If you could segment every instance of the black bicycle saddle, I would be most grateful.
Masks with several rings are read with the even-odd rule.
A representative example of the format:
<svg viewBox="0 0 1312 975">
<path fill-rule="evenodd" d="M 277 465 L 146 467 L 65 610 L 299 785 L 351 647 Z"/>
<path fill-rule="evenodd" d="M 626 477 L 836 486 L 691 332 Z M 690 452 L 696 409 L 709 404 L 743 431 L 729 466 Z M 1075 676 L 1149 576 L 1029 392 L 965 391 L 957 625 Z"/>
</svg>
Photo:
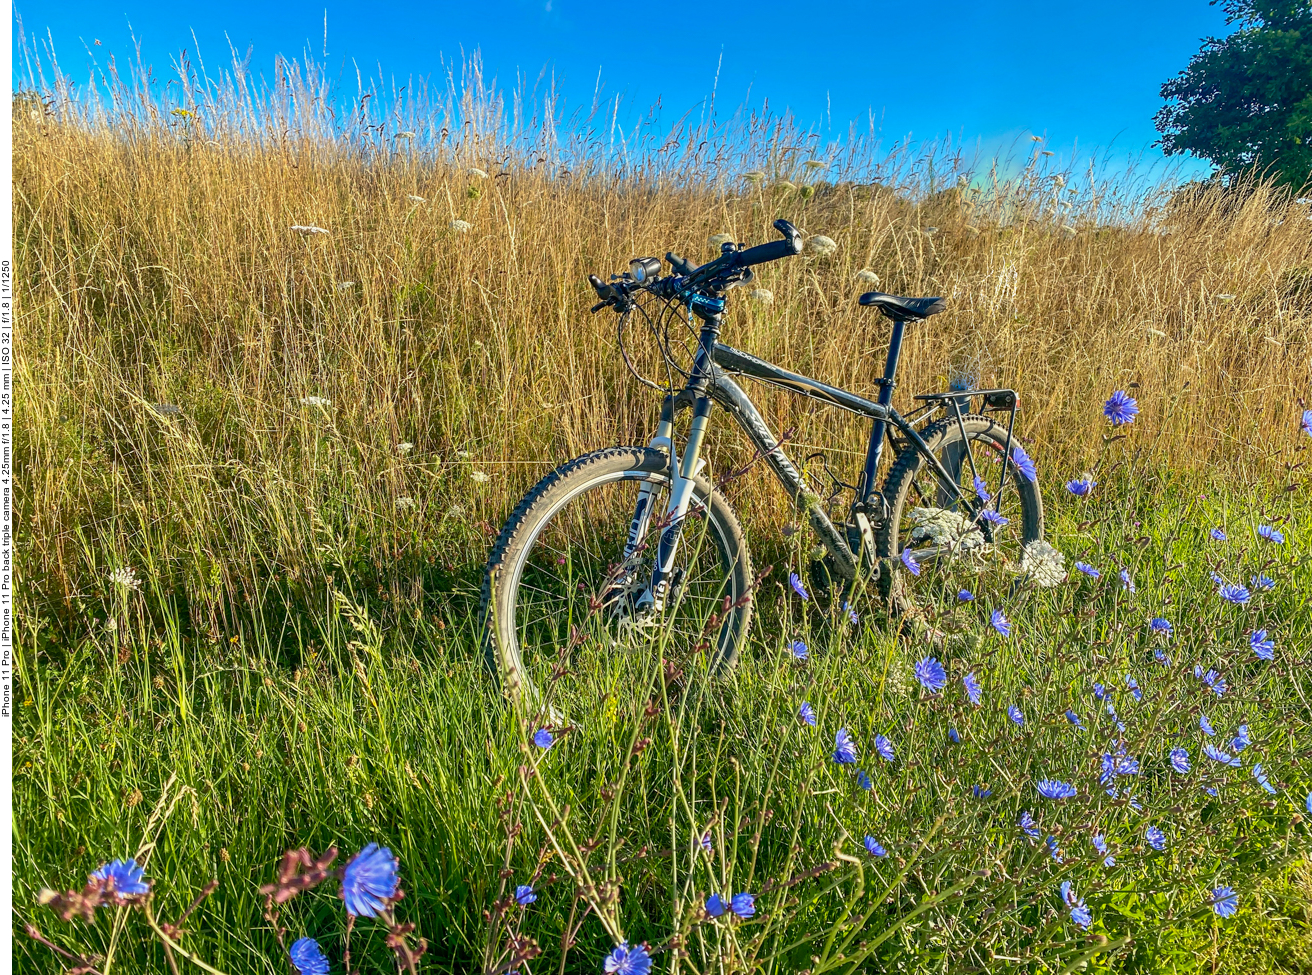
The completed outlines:
<svg viewBox="0 0 1312 975">
<path fill-rule="evenodd" d="M 944 299 L 940 297 L 902 297 L 876 292 L 870 292 L 860 295 L 859 304 L 863 306 L 875 306 L 885 315 L 895 321 L 921 320 L 941 312 L 945 309 Z"/>
</svg>

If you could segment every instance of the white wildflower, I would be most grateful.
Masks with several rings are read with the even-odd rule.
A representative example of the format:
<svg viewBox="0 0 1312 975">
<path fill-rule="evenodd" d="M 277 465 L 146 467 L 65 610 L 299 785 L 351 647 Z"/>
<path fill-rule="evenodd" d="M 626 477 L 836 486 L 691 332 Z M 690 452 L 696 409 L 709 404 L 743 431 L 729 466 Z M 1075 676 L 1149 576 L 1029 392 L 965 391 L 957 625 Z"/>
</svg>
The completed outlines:
<svg viewBox="0 0 1312 975">
<path fill-rule="evenodd" d="M 302 397 L 300 401 L 302 405 L 326 409 L 332 406 L 332 400 L 314 395 L 310 396 Z"/>
<path fill-rule="evenodd" d="M 356 282 L 352 281 L 343 281 L 337 284 L 337 291 L 340 293 L 344 293 L 350 291 L 355 286 Z"/>
<path fill-rule="evenodd" d="M 423 204 L 427 202 L 426 198 L 418 195 L 410 194 L 406 196 L 409 201 L 418 204 Z"/>
<path fill-rule="evenodd" d="M 461 520 L 467 517 L 467 511 L 462 505 L 454 504 L 446 511 L 446 516 L 457 520 Z"/>
<path fill-rule="evenodd" d="M 465 460 L 469 459 L 471 456 L 471 452 L 464 450 L 456 450 L 455 455 L 458 459 Z"/>
<path fill-rule="evenodd" d="M 748 296 L 754 300 L 767 305 L 772 304 L 774 300 L 773 292 L 767 289 L 757 288 L 749 292 Z"/>
<path fill-rule="evenodd" d="M 1235 294 L 1222 293 L 1215 295 L 1217 299 L 1223 302 L 1233 302 L 1237 298 Z"/>
<path fill-rule="evenodd" d="M 411 442 L 402 442 L 397 444 L 397 449 L 400 454 L 405 455 L 409 454 L 413 449 L 415 445 Z"/>
<path fill-rule="evenodd" d="M 321 227 L 310 225 L 293 225 L 289 228 L 295 232 L 305 235 L 328 235 L 329 231 Z"/>
<path fill-rule="evenodd" d="M 162 403 L 151 404 L 151 408 L 159 415 L 164 416 L 173 416 L 181 414 L 182 411 L 180 406 L 174 404 Z"/>
<path fill-rule="evenodd" d="M 1037 540 L 1025 544 L 1020 563 L 1020 572 L 1036 585 L 1046 588 L 1058 585 L 1066 579 L 1067 575 L 1065 567 L 1064 554 L 1045 541 Z"/>
<path fill-rule="evenodd" d="M 415 138 L 415 132 L 407 130 L 397 132 L 395 136 L 396 139 L 404 139 L 411 140 Z"/>
<path fill-rule="evenodd" d="M 822 257 L 834 253 L 837 249 L 837 243 L 832 239 L 826 236 L 820 235 L 816 235 L 809 238 L 805 245 L 807 252 Z"/>
<path fill-rule="evenodd" d="M 765 177 L 765 173 L 761 171 L 750 171 L 744 174 L 743 178 L 751 182 L 759 182 L 763 181 Z"/>
<path fill-rule="evenodd" d="M 828 164 L 822 160 L 810 159 L 804 162 L 806 168 L 814 170 L 825 168 Z"/>
<path fill-rule="evenodd" d="M 795 184 L 787 180 L 779 180 L 774 184 L 776 188 L 788 190 L 795 190 L 796 188 Z"/>
<path fill-rule="evenodd" d="M 399 510 L 411 509 L 415 507 L 415 500 L 411 497 L 405 496 L 407 497 L 399 497 L 395 499 L 394 506 Z"/>
<path fill-rule="evenodd" d="M 876 287 L 880 285 L 880 278 L 875 272 L 869 269 L 862 269 L 856 273 L 856 279 L 863 284 L 871 285 Z"/>
<path fill-rule="evenodd" d="M 485 170 L 475 167 L 471 167 L 466 170 L 466 174 L 469 176 L 481 179 L 488 179 L 488 174 Z"/>
<path fill-rule="evenodd" d="M 930 544 L 949 547 L 957 551 L 965 552 L 982 547 L 986 544 L 985 538 L 970 519 L 958 512 L 946 509 L 917 507 L 910 512 L 909 517 L 913 525 L 909 538 L 913 544 Z"/>
<path fill-rule="evenodd" d="M 466 233 L 472 230 L 472 225 L 464 220 L 454 219 L 448 224 L 451 230 L 458 233 Z"/>
<path fill-rule="evenodd" d="M 1053 181 L 1054 185 L 1058 188 L 1064 187 L 1065 183 L 1065 178 L 1060 174 L 1058 174 L 1053 177 Z"/>
<path fill-rule="evenodd" d="M 131 591 L 138 591 L 141 587 L 142 581 L 136 574 L 134 569 L 130 567 L 120 567 L 110 574 L 110 583 Z"/>
<path fill-rule="evenodd" d="M 711 247 L 718 250 L 726 243 L 731 243 L 734 239 L 732 235 L 723 233 L 718 233 L 708 237 L 708 242 Z"/>
<path fill-rule="evenodd" d="M 475 470 L 470 473 L 470 478 L 476 483 L 485 483 L 490 480 L 490 476 L 484 472 Z"/>
</svg>

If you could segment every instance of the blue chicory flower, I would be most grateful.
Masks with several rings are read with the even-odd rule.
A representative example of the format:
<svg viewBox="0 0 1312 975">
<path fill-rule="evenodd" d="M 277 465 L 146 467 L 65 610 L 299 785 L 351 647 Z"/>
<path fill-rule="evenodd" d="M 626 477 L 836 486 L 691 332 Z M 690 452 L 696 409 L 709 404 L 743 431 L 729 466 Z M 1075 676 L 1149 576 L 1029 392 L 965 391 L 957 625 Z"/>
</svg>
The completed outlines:
<svg viewBox="0 0 1312 975">
<path fill-rule="evenodd" d="M 1252 768 L 1252 775 L 1261 787 L 1270 794 L 1276 794 L 1276 790 L 1270 783 L 1268 777 L 1263 770 L 1262 763 L 1256 763 Z"/>
<path fill-rule="evenodd" d="M 608 975 L 649 975 L 652 967 L 652 961 L 644 945 L 630 946 L 625 942 L 617 946 L 603 962 L 603 971 Z"/>
<path fill-rule="evenodd" d="M 1068 709 L 1065 713 L 1065 716 L 1068 721 L 1078 729 L 1084 730 L 1085 726 L 1083 725 L 1080 717 L 1073 711 Z"/>
<path fill-rule="evenodd" d="M 1190 771 L 1190 765 L 1188 751 L 1182 747 L 1178 747 L 1170 750 L 1170 763 L 1172 767 L 1177 773 L 1184 774 Z"/>
<path fill-rule="evenodd" d="M 301 937 L 292 944 L 289 950 L 289 958 L 298 975 L 328 975 L 330 964 L 317 942 L 311 937 Z"/>
<path fill-rule="evenodd" d="M 545 750 L 550 748 L 554 742 L 554 738 L 551 732 L 547 728 L 542 728 L 535 732 L 533 739 L 535 745 L 541 749 Z"/>
<path fill-rule="evenodd" d="M 921 568 L 914 556 L 910 548 L 904 548 L 900 555 L 900 559 L 905 568 L 914 576 L 919 576 L 921 572 Z"/>
<path fill-rule="evenodd" d="M 728 910 L 728 906 L 723 899 L 718 893 L 712 893 L 708 898 L 705 904 L 705 909 L 708 915 L 713 918 L 719 918 Z"/>
<path fill-rule="evenodd" d="M 1250 645 L 1255 655 L 1261 659 L 1269 661 L 1274 658 L 1274 641 L 1268 638 L 1268 630 L 1262 629 L 1253 633 L 1250 639 Z"/>
<path fill-rule="evenodd" d="M 1066 482 L 1066 488 L 1071 494 L 1082 498 L 1088 496 L 1091 492 L 1096 483 L 1091 477 L 1087 476 L 1081 479 Z"/>
<path fill-rule="evenodd" d="M 1136 400 L 1128 395 L 1125 391 L 1116 390 L 1104 404 L 1104 414 L 1114 427 L 1132 423 L 1139 410 Z"/>
<path fill-rule="evenodd" d="M 1003 637 L 1009 637 L 1012 631 L 1011 624 L 1000 610 L 995 610 L 991 612 L 990 621 L 991 626 Z"/>
<path fill-rule="evenodd" d="M 1088 564 L 1078 560 L 1075 564 L 1075 568 L 1086 576 L 1096 580 L 1100 578 L 1101 574 L 1100 570 Z"/>
<path fill-rule="evenodd" d="M 1222 917 L 1230 917 L 1236 913 L 1238 905 L 1238 895 L 1232 887 L 1223 885 L 1212 890 L 1210 902 L 1215 913 Z"/>
<path fill-rule="evenodd" d="M 730 907 L 732 912 L 741 918 L 747 919 L 753 916 L 756 911 L 754 904 L 754 894 L 743 892 L 733 896 Z"/>
<path fill-rule="evenodd" d="M 1087 929 L 1092 921 L 1092 916 L 1084 901 L 1074 893 L 1071 882 L 1069 880 L 1061 882 L 1061 894 L 1064 902 L 1070 911 L 1071 921 L 1083 929 Z"/>
<path fill-rule="evenodd" d="M 882 734 L 877 734 L 875 740 L 875 746 L 877 751 L 884 759 L 891 762 L 895 760 L 895 754 L 893 745 L 890 739 Z"/>
<path fill-rule="evenodd" d="M 1110 867 L 1115 865 L 1115 857 L 1109 853 L 1109 848 L 1103 835 L 1097 834 L 1090 839 L 1092 844 L 1098 852 L 1104 856 L 1103 863 L 1105 867 Z"/>
<path fill-rule="evenodd" d="M 1263 574 L 1259 574 L 1250 578 L 1250 586 L 1253 591 L 1269 591 L 1275 588 L 1275 583 L 1273 579 Z"/>
<path fill-rule="evenodd" d="M 1230 603 L 1238 605 L 1242 605 L 1246 604 L 1250 601 L 1251 595 L 1247 588 L 1239 584 L 1222 584 L 1218 590 L 1218 595 L 1224 600 Z"/>
<path fill-rule="evenodd" d="M 1231 767 L 1241 767 L 1242 763 L 1241 759 L 1237 756 L 1230 755 L 1222 751 L 1209 741 L 1203 744 L 1203 750 L 1206 755 L 1213 760 L 1223 765 Z"/>
<path fill-rule="evenodd" d="M 972 787 L 972 794 L 977 799 L 983 799 L 989 797 L 991 794 L 991 789 L 977 784 Z"/>
<path fill-rule="evenodd" d="M 1200 729 L 1206 734 L 1210 736 L 1214 735 L 1215 731 L 1210 721 L 1205 714 L 1200 714 L 1199 723 Z"/>
<path fill-rule="evenodd" d="M 537 900 L 537 896 L 530 884 L 516 886 L 515 897 L 516 903 L 522 906 L 527 906 Z"/>
<path fill-rule="evenodd" d="M 1006 712 L 1008 717 L 1018 726 L 1023 726 L 1025 720 L 1023 715 L 1018 706 L 1013 704 L 1008 707 Z"/>
<path fill-rule="evenodd" d="M 1051 780 L 1045 779 L 1039 781 L 1036 785 L 1037 792 L 1047 799 L 1060 800 L 1074 797 L 1078 791 L 1075 786 L 1060 780 Z"/>
<path fill-rule="evenodd" d="M 1119 570 L 1119 578 L 1123 588 L 1132 595 L 1136 593 L 1136 587 L 1130 574 L 1126 569 Z"/>
<path fill-rule="evenodd" d="M 813 727 L 816 725 L 816 716 L 812 707 L 809 702 L 803 701 L 799 708 L 798 715 L 801 721 L 807 725 Z"/>
<path fill-rule="evenodd" d="M 1173 627 L 1169 621 L 1161 617 L 1155 617 L 1150 621 L 1149 626 L 1152 631 L 1156 634 L 1163 635 L 1168 637 L 1171 635 Z"/>
<path fill-rule="evenodd" d="M 973 488 L 980 501 L 986 504 L 992 500 L 992 495 L 987 489 L 986 483 L 983 478 L 978 475 L 974 475 L 973 480 Z"/>
<path fill-rule="evenodd" d="M 809 656 L 809 650 L 805 642 L 799 639 L 795 639 L 788 644 L 787 648 L 795 659 L 803 661 L 807 660 Z"/>
<path fill-rule="evenodd" d="M 834 761 L 841 764 L 852 764 L 857 760 L 855 745 L 846 729 L 841 727 L 836 734 L 835 743 Z"/>
<path fill-rule="evenodd" d="M 1023 811 L 1019 820 L 1019 824 L 1023 831 L 1029 836 L 1034 839 L 1038 839 L 1040 834 L 1035 821 L 1029 811 Z"/>
<path fill-rule="evenodd" d="M 1154 849 L 1160 851 L 1165 848 L 1167 841 L 1165 834 L 1156 826 L 1149 826 L 1145 832 L 1145 838 L 1149 845 Z"/>
<path fill-rule="evenodd" d="M 980 704 L 982 696 L 982 686 L 973 671 L 963 677 L 962 682 L 968 696 L 972 704 L 977 706 Z"/>
<path fill-rule="evenodd" d="M 871 836 L 867 835 L 863 839 L 863 844 L 868 853 L 873 857 L 880 858 L 887 855 L 886 849 Z"/>
<path fill-rule="evenodd" d="M 957 600 L 965 602 L 974 600 L 974 595 L 969 590 L 961 589 L 957 595 Z"/>
<path fill-rule="evenodd" d="M 794 592 L 804 601 L 808 600 L 809 596 L 799 576 L 795 572 L 789 574 L 789 583 Z"/>
<path fill-rule="evenodd" d="M 1033 461 L 1019 443 L 1012 443 L 1012 461 L 1017 470 L 1028 480 L 1032 483 L 1037 483 L 1037 470 Z"/>
<path fill-rule="evenodd" d="M 862 790 L 869 791 L 872 789 L 872 782 L 867 773 L 863 770 L 858 770 L 857 779 L 857 783 Z"/>
<path fill-rule="evenodd" d="M 947 674 L 941 663 L 932 656 L 928 656 L 915 663 L 914 671 L 917 681 L 927 690 L 932 693 L 937 693 L 947 684 Z"/>
<path fill-rule="evenodd" d="M 144 867 L 137 864 L 135 857 L 124 860 L 115 860 L 98 868 L 89 876 L 93 879 L 106 881 L 106 887 L 111 889 L 116 900 L 148 894 L 151 882 L 144 879 Z"/>
<path fill-rule="evenodd" d="M 374 917 L 387 908 L 388 904 L 396 895 L 399 882 L 398 871 L 398 861 L 389 849 L 376 843 L 369 843 L 346 864 L 341 883 L 341 891 L 347 912 L 353 916 Z"/>
<path fill-rule="evenodd" d="M 1271 526 L 1265 525 L 1260 525 L 1257 530 L 1257 534 L 1262 538 L 1276 544 L 1283 544 L 1284 540 L 1284 535 L 1278 530 Z"/>
<path fill-rule="evenodd" d="M 950 727 L 948 731 L 948 738 L 954 743 L 960 743 L 960 735 L 955 727 Z"/>
<path fill-rule="evenodd" d="M 1214 527 L 1209 530 L 1209 535 L 1212 540 L 1219 542 L 1224 542 L 1228 540 L 1226 533 L 1220 527 Z"/>
<path fill-rule="evenodd" d="M 980 517 L 989 522 L 999 527 L 1004 527 L 1010 523 L 1008 519 L 999 512 L 990 508 L 986 508 L 980 512 Z"/>
<path fill-rule="evenodd" d="M 1245 750 L 1252 743 L 1247 724 L 1241 724 L 1239 727 L 1235 736 L 1232 740 L 1230 746 L 1234 752 L 1239 753 Z"/>
</svg>

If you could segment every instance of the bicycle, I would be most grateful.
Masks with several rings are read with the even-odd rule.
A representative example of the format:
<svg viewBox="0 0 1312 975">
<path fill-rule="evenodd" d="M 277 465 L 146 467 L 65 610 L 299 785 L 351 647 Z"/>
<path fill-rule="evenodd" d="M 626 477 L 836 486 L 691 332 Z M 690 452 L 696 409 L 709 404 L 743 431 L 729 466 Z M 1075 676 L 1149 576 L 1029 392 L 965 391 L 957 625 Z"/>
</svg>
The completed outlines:
<svg viewBox="0 0 1312 975">
<path fill-rule="evenodd" d="M 804 240 L 792 223 L 776 220 L 783 239 L 751 247 L 725 242 L 719 257 L 699 267 L 667 252 L 668 276 L 657 258 L 638 258 L 608 283 L 588 276 L 599 299 L 592 312 L 610 308 L 619 315 L 620 350 L 637 378 L 664 393 L 657 430 L 647 446 L 616 446 L 578 457 L 545 476 L 517 505 L 491 551 L 484 577 L 481 620 L 488 663 L 511 696 L 541 700 L 538 684 L 563 674 L 591 620 L 613 647 L 640 642 L 655 632 L 670 633 L 708 650 L 712 675 L 732 669 L 749 630 L 753 609 L 751 556 L 740 522 L 722 494 L 703 474 L 702 446 L 717 404 L 734 419 L 817 534 L 826 554 L 817 568 L 835 580 L 846 600 L 860 586 L 874 582 L 883 597 L 905 608 L 904 573 L 944 560 L 996 553 L 1013 560 L 1043 536 L 1043 512 L 1035 468 L 1014 433 L 1019 396 L 1011 389 L 957 389 L 914 397 L 921 405 L 906 418 L 891 406 L 904 329 L 944 310 L 942 297 L 909 298 L 869 291 L 858 303 L 878 310 L 893 323 L 888 352 L 875 401 L 774 365 L 719 342 L 727 292 L 753 280 L 752 267 L 800 254 Z M 735 376 L 755 379 L 871 420 L 865 460 L 845 522 L 835 526 L 821 498 L 791 460 Z M 624 341 L 625 327 L 636 312 L 659 340 L 670 380 L 662 386 L 641 375 L 631 362 Z M 697 337 L 690 370 L 681 369 L 670 346 L 669 321 L 684 316 Z M 689 408 L 693 413 L 681 450 L 675 441 L 676 416 Z M 886 441 L 895 454 L 882 488 L 875 483 Z M 701 525 L 701 534 L 685 537 L 688 524 Z M 675 370 L 687 381 L 677 390 Z"/>
</svg>

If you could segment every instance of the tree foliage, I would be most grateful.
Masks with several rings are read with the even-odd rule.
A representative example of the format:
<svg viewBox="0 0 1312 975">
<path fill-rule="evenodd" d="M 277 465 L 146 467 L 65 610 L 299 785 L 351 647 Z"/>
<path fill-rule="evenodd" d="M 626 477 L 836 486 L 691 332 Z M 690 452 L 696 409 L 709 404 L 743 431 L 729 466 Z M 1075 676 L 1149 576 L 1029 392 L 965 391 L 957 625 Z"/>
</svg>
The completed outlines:
<svg viewBox="0 0 1312 975">
<path fill-rule="evenodd" d="M 1169 154 L 1189 152 L 1212 161 L 1224 174 L 1254 167 L 1270 170 L 1284 183 L 1300 189 L 1312 176 L 1312 0 L 1222 0 L 1228 23 L 1239 25 L 1237 31 L 1224 38 L 1208 37 L 1185 70 L 1162 86 L 1161 95 L 1168 101 L 1154 118 L 1162 137 L 1158 144 Z"/>
</svg>

